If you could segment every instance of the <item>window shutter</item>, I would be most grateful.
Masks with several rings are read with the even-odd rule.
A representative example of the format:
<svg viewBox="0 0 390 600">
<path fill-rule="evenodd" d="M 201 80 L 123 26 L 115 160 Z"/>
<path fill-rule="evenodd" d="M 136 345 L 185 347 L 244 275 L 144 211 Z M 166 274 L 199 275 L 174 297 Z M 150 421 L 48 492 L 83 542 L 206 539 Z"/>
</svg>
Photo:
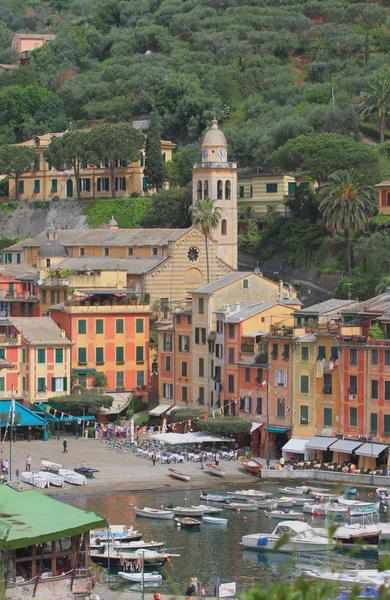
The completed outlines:
<svg viewBox="0 0 390 600">
<path fill-rule="evenodd" d="M 97 178 L 97 191 L 100 192 L 101 190 L 101 178 Z"/>
<path fill-rule="evenodd" d="M 63 380 L 63 391 L 67 391 L 67 377 L 64 377 Z"/>
<path fill-rule="evenodd" d="M 123 177 L 122 180 L 123 180 L 122 185 L 123 192 L 124 191 L 126 191 L 126 177 Z"/>
<path fill-rule="evenodd" d="M 118 183 L 118 177 L 115 177 L 115 189 L 117 192 L 119 188 Z"/>
<path fill-rule="evenodd" d="M 90 192 L 90 178 L 87 178 L 85 181 L 86 191 L 89 192 Z"/>
<path fill-rule="evenodd" d="M 277 386 L 279 383 L 279 370 L 275 370 L 275 385 Z"/>
<path fill-rule="evenodd" d="M 198 344 L 199 344 L 199 328 L 195 328 L 195 343 Z"/>
<path fill-rule="evenodd" d="M 260 415 L 262 414 L 262 398 L 257 398 L 257 414 Z"/>
<path fill-rule="evenodd" d="M 53 391 L 54 393 L 56 386 L 56 378 L 52 377 L 52 379 L 51 383 L 52 383 L 51 387 L 51 391 Z"/>
<path fill-rule="evenodd" d="M 109 191 L 110 188 L 109 183 L 109 178 L 107 178 L 109 177 L 105 178 L 105 191 Z"/>
<path fill-rule="evenodd" d="M 248 412 L 251 413 L 252 409 L 252 399 L 249 395 L 248 400 Z"/>
<path fill-rule="evenodd" d="M 244 397 L 240 397 L 240 411 L 244 411 L 245 409 L 245 399 Z"/>
</svg>

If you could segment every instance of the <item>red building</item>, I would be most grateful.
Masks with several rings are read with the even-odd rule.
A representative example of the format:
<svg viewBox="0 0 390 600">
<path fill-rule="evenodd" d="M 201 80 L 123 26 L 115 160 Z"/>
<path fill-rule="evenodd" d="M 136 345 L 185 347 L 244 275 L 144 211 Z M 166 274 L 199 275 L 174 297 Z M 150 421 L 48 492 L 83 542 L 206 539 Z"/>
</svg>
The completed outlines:
<svg viewBox="0 0 390 600">
<path fill-rule="evenodd" d="M 27 274 L 17 277 L 7 273 L 9 267 L 5 267 L 5 271 L 0 277 L 0 311 L 2 316 L 16 316 L 35 317 L 40 316 L 39 303 L 39 293 L 34 283 L 34 274 Z M 29 269 L 24 266 L 24 271 Z"/>
</svg>

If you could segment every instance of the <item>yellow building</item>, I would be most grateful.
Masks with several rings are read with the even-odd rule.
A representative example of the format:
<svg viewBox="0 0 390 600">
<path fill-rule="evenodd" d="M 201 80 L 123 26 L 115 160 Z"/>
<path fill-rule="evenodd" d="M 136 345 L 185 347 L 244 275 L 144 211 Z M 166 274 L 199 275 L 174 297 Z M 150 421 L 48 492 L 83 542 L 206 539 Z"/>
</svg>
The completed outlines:
<svg viewBox="0 0 390 600">
<path fill-rule="evenodd" d="M 378 197 L 379 203 L 378 207 L 379 209 L 379 213 L 385 215 L 390 215 L 390 181 L 383 181 L 374 186 L 378 189 L 379 199 Z"/>
<path fill-rule="evenodd" d="M 254 213 L 259 216 L 264 216 L 275 208 L 280 214 L 287 215 L 289 211 L 285 204 L 289 197 L 294 196 L 298 186 L 308 187 L 310 183 L 297 181 L 295 177 L 290 174 L 281 173 L 265 174 L 240 175 L 238 179 L 238 207 L 251 207 Z"/>
<path fill-rule="evenodd" d="M 48 163 L 44 158 L 44 152 L 48 147 L 53 137 L 61 137 L 65 132 L 59 133 L 49 133 L 24 142 L 20 145 L 31 147 L 35 149 L 38 155 L 37 160 L 37 168 L 21 176 L 18 183 L 20 198 L 26 200 L 51 200 L 55 198 L 73 198 L 77 196 L 75 179 L 73 169 L 58 171 L 50 167 Z M 140 155 L 140 160 L 128 164 L 124 161 L 118 161 L 115 176 L 116 198 L 128 198 L 134 193 L 144 194 L 148 189 L 148 185 L 144 175 L 144 160 L 145 146 L 143 146 Z M 81 170 L 81 198 L 112 198 L 112 191 L 110 187 L 110 178 L 107 160 L 98 166 L 87 164 Z M 161 140 L 161 151 L 165 161 L 172 160 L 172 151 L 175 146 L 172 142 Z M 10 179 L 9 196 L 13 197 L 15 193 L 14 181 Z"/>
</svg>

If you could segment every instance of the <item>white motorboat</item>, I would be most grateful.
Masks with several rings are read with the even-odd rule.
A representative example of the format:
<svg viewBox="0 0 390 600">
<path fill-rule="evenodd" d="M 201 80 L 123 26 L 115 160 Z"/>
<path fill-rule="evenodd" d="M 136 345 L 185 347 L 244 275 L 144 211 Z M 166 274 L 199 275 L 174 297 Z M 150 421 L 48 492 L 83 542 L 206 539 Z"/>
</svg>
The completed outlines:
<svg viewBox="0 0 390 600">
<path fill-rule="evenodd" d="M 291 487 L 279 488 L 279 492 L 288 496 L 296 496 L 309 495 L 312 493 L 316 493 L 325 494 L 329 492 L 329 489 L 325 488 L 318 488 L 306 486 L 298 486 L 296 487 Z"/>
<path fill-rule="evenodd" d="M 128 581 L 139 583 L 145 583 L 143 584 L 161 582 L 163 578 L 157 571 L 151 572 L 146 572 L 142 573 L 138 572 L 127 572 L 119 571 L 118 576 Z"/>
<path fill-rule="evenodd" d="M 205 515 L 203 517 L 203 521 L 206 523 L 212 524 L 223 525 L 227 525 L 228 521 L 227 519 L 218 517 L 213 517 Z"/>
<path fill-rule="evenodd" d="M 382 488 L 384 487 L 376 489 L 376 494 L 379 499 L 380 498 L 381 501 L 386 504 L 390 504 L 390 489 L 388 488 Z"/>
<path fill-rule="evenodd" d="M 284 510 L 265 510 L 264 515 L 270 518 L 281 520 L 303 520 L 303 512 L 298 512 L 291 510 L 286 509 Z"/>
<path fill-rule="evenodd" d="M 315 516 L 342 516 L 346 516 L 350 514 L 347 508 L 341 505 L 328 503 L 318 504 L 306 503 L 302 509 L 303 513 L 308 514 Z"/>
<path fill-rule="evenodd" d="M 39 470 L 38 475 L 47 480 L 48 480 L 49 484 L 58 487 L 63 487 L 64 485 L 64 478 L 61 476 L 57 474 L 47 471 L 40 471 Z"/>
<path fill-rule="evenodd" d="M 196 528 L 200 526 L 202 522 L 198 520 L 191 517 L 179 517 L 174 519 L 178 527 L 192 528 Z"/>
<path fill-rule="evenodd" d="M 308 524 L 300 521 L 290 521 L 286 520 L 280 522 L 276 527 L 272 533 L 262 533 L 246 535 L 242 537 L 242 546 L 259 551 L 266 551 L 273 550 L 277 547 L 277 551 L 285 553 L 300 552 L 306 551 L 312 553 L 321 553 L 330 550 L 335 546 L 335 542 L 319 534 Z M 288 541 L 279 547 L 280 540 L 288 535 Z"/>
<path fill-rule="evenodd" d="M 56 472 L 63 468 L 63 465 L 47 460 L 42 460 L 41 463 L 46 470 Z"/>
<path fill-rule="evenodd" d="M 128 542 L 141 540 L 144 534 L 134 529 L 123 524 L 116 524 L 110 525 L 109 532 L 107 529 L 101 530 L 93 530 L 90 535 L 95 538 L 100 538 L 104 540 L 110 539 L 122 543 L 128 543 Z"/>
<path fill-rule="evenodd" d="M 121 548 L 112 548 L 114 547 L 106 548 L 103 547 L 98 550 L 90 552 L 90 556 L 93 562 L 107 566 L 109 561 L 112 566 L 119 566 L 125 562 L 136 562 L 142 559 L 145 566 L 162 566 L 172 557 L 179 557 L 179 554 L 163 553 L 151 550 L 137 550 L 131 553 L 129 552 L 122 552 Z"/>
<path fill-rule="evenodd" d="M 276 509 L 278 505 L 278 499 L 274 498 L 275 499 L 269 498 L 271 499 L 267 499 L 258 501 L 254 501 L 258 508 L 261 509 L 267 509 L 269 508 Z"/>
<path fill-rule="evenodd" d="M 311 496 L 318 501 L 330 501 L 338 499 L 338 494 L 327 493 L 317 492 L 311 492 Z"/>
<path fill-rule="evenodd" d="M 379 526 L 375 524 L 367 525 L 360 523 L 353 523 L 355 524 L 344 525 L 337 527 L 332 536 L 333 540 L 342 544 L 342 546 L 349 546 L 355 544 L 359 544 L 359 547 L 370 546 L 377 546 L 379 542 L 381 531 L 379 523 Z M 328 530 L 325 528 L 315 528 L 316 532 L 321 535 L 328 535 Z"/>
<path fill-rule="evenodd" d="M 193 517 L 199 517 L 203 516 L 204 512 L 205 512 L 203 508 L 197 507 L 190 507 L 192 506 L 186 507 L 180 506 L 174 507 L 170 505 L 169 504 L 166 508 L 169 510 L 175 511 L 174 512 L 176 516 Z"/>
<path fill-rule="evenodd" d="M 140 540 L 141 541 L 121 542 L 120 540 L 110 539 L 102 539 L 98 537 L 91 537 L 90 544 L 91 550 L 97 550 L 103 546 L 108 544 L 113 547 L 119 549 L 123 552 L 133 552 L 137 550 L 156 550 L 164 546 L 165 542 L 154 542 L 156 541 L 147 542 Z"/>
<path fill-rule="evenodd" d="M 241 512 L 255 512 L 258 510 L 258 506 L 256 504 L 248 503 L 229 503 L 231 504 L 227 504 L 223 507 L 226 509 L 233 510 Z"/>
<path fill-rule="evenodd" d="M 203 509 L 204 515 L 220 514 L 224 510 L 221 508 L 201 504 L 198 506 L 193 506 L 191 507 L 196 509 L 199 508 Z"/>
<path fill-rule="evenodd" d="M 294 505 L 297 506 L 303 506 L 304 504 L 308 504 L 310 503 L 315 504 L 315 499 L 310 497 L 302 496 L 300 497 L 282 497 L 278 499 L 277 500 L 277 507 L 280 508 L 292 508 L 290 507 Z"/>
<path fill-rule="evenodd" d="M 20 480 L 25 483 L 27 483 L 35 487 L 42 489 L 50 487 L 50 483 L 48 479 L 43 477 L 38 474 L 40 473 L 27 471 L 20 474 Z"/>
<path fill-rule="evenodd" d="M 174 518 L 175 514 L 176 513 L 172 510 L 160 509 L 156 509 L 145 507 L 142 509 L 135 507 L 134 510 L 135 514 L 138 516 L 155 519 L 169 520 Z"/>
<path fill-rule="evenodd" d="M 379 510 L 380 506 L 380 501 L 375 502 L 365 502 L 357 500 L 351 500 L 343 497 L 339 497 L 337 500 L 339 504 L 341 504 L 350 508 L 363 508 L 372 507 L 376 509 L 377 510 Z"/>
<path fill-rule="evenodd" d="M 354 570 L 343 570 L 339 572 L 335 571 L 332 569 L 324 569 L 312 567 L 300 567 L 301 573 L 305 577 L 311 579 L 319 579 L 334 582 L 343 586 L 362 588 L 368 586 L 377 589 L 382 586 L 390 586 L 390 570 L 380 572 L 376 569 L 364 569 L 358 568 Z"/>
<path fill-rule="evenodd" d="M 257 490 L 250 489 L 248 490 L 237 490 L 234 492 L 226 492 L 227 496 L 234 499 L 243 500 L 261 500 L 272 497 L 272 494 Z"/>
<path fill-rule="evenodd" d="M 65 469 L 60 469 L 58 472 L 61 477 L 63 477 L 65 482 L 74 485 L 85 485 L 87 481 L 85 476 L 81 474 L 74 472 L 76 471 Z"/>
</svg>

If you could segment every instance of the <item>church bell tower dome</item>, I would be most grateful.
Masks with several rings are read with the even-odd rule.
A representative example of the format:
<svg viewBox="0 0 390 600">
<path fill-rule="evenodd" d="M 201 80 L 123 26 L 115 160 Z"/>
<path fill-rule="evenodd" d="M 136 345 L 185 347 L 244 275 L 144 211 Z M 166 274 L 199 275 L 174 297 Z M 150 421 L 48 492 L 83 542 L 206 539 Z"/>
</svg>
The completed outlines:
<svg viewBox="0 0 390 600">
<path fill-rule="evenodd" d="M 202 147 L 227 147 L 227 143 L 226 138 L 224 134 L 218 127 L 218 121 L 215 119 L 213 119 L 211 128 L 206 133 L 203 140 Z"/>
</svg>

